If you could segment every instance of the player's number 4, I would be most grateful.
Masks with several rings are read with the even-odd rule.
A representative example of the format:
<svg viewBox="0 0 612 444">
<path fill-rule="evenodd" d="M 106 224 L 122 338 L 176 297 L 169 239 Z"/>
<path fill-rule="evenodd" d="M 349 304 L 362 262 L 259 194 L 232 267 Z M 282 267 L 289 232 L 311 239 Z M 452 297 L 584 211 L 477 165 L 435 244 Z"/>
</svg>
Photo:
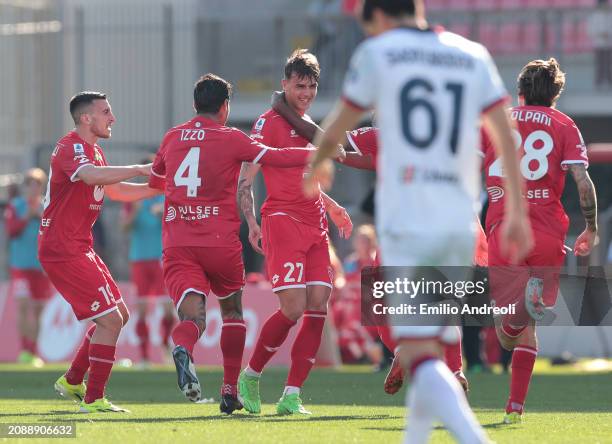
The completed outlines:
<svg viewBox="0 0 612 444">
<path fill-rule="evenodd" d="M 183 186 L 187 187 L 187 197 L 196 197 L 198 189 L 202 185 L 202 181 L 198 174 L 200 159 L 200 147 L 192 147 L 187 154 L 179 166 L 174 176 L 175 187 Z"/>
</svg>

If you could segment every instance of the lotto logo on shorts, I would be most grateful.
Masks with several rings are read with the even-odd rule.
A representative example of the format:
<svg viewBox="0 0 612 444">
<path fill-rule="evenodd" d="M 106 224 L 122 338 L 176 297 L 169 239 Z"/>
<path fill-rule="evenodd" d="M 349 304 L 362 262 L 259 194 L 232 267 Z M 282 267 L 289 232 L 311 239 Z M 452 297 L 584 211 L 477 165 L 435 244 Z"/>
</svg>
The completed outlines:
<svg viewBox="0 0 612 444">
<path fill-rule="evenodd" d="M 278 282 L 279 278 L 279 275 L 275 274 L 272 279 L 272 284 L 274 285 Z"/>
<path fill-rule="evenodd" d="M 96 301 L 92 303 L 90 307 L 91 311 L 96 312 L 100 307 L 100 303 L 97 301 Z"/>
</svg>

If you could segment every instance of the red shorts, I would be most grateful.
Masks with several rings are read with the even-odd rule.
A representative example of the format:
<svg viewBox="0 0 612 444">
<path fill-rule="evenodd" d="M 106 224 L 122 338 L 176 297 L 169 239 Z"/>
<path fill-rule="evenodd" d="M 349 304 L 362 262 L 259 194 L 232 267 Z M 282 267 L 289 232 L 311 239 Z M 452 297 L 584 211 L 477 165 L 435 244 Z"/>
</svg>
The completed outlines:
<svg viewBox="0 0 612 444">
<path fill-rule="evenodd" d="M 131 279 L 136 288 L 136 293 L 138 297 L 157 296 L 161 296 L 166 294 L 163 277 L 163 273 L 160 259 L 154 259 L 152 260 L 133 261 L 130 265 L 131 269 Z"/>
<path fill-rule="evenodd" d="M 95 319 L 117 309 L 117 304 L 122 299 L 120 291 L 103 261 L 94 251 L 91 250 L 77 258 L 66 262 L 47 262 L 41 261 L 42 266 L 57 290 L 71 306 L 78 320 L 82 321 Z"/>
<path fill-rule="evenodd" d="M 516 265 L 511 265 L 506 257 L 501 254 L 499 242 L 501 231 L 500 227 L 496 227 L 488 237 L 488 258 L 491 296 L 498 306 L 506 306 L 517 302 L 516 322 L 511 323 L 516 326 L 525 325 L 526 318 L 523 313 L 519 313 L 520 307 L 524 307 L 525 292 L 530 278 L 537 278 L 542 281 L 542 302 L 547 307 L 555 306 L 559 288 L 559 274 L 566 255 L 563 240 L 549 234 L 534 230 L 534 237 L 535 245 L 527 257 L 520 263 Z"/>
<path fill-rule="evenodd" d="M 162 259 L 164 280 L 169 294 L 178 310 L 183 298 L 190 292 L 199 293 L 207 297 L 211 290 L 221 300 L 244 287 L 245 277 L 241 247 L 171 247 L 164 250 Z"/>
<path fill-rule="evenodd" d="M 321 285 L 332 288 L 333 272 L 330 261 L 328 236 L 326 231 L 318 228 L 305 225 L 286 215 L 276 215 L 262 217 L 262 245 L 266 258 L 267 273 L 272 283 L 273 291 L 278 291 L 291 288 L 304 288 L 308 285 Z"/>
<path fill-rule="evenodd" d="M 10 273 L 10 294 L 17 298 L 29 297 L 34 300 L 46 301 L 52 295 L 51 288 L 49 279 L 42 269 L 19 269 L 11 268 Z"/>
</svg>

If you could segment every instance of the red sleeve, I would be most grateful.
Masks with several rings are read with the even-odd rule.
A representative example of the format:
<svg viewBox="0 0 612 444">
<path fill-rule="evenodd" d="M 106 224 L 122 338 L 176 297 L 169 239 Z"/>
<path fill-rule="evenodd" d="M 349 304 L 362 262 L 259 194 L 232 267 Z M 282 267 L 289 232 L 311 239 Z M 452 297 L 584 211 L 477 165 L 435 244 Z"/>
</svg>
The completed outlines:
<svg viewBox="0 0 612 444">
<path fill-rule="evenodd" d="M 233 150 L 236 159 L 242 162 L 251 162 L 254 164 L 262 164 L 277 167 L 289 167 L 306 166 L 310 155 L 314 150 L 314 148 L 286 148 L 278 149 L 267 146 L 251 138 L 239 130 L 234 129 L 232 136 L 231 150 Z"/>
<path fill-rule="evenodd" d="M 167 135 L 162 142 L 162 144 L 155 157 L 151 170 L 151 174 L 149 178 L 149 186 L 156 189 L 163 190 L 165 189 L 166 173 L 165 157 L 166 153 L 166 149 Z"/>
<path fill-rule="evenodd" d="M 28 224 L 29 222 L 28 218 L 20 219 L 17 215 L 16 208 L 15 210 L 14 206 L 9 204 L 5 209 L 4 215 L 5 217 L 5 228 L 7 233 L 10 238 L 16 237 L 20 235 Z"/>
<path fill-rule="evenodd" d="M 93 150 L 88 150 L 80 143 L 63 144 L 57 151 L 54 166 L 54 173 L 58 169 L 65 173 L 68 178 L 73 182 L 80 180 L 77 176 L 78 173 L 84 166 L 95 165 L 94 161 L 92 157 L 94 154 Z M 87 151 L 92 151 L 91 153 Z"/>
<path fill-rule="evenodd" d="M 587 167 L 589 165 L 586 146 L 579 130 L 576 125 L 572 123 L 571 125 L 566 126 L 563 135 L 563 157 L 561 163 L 561 167 L 566 170 L 569 164 L 576 164 L 578 163 L 583 164 Z"/>
</svg>

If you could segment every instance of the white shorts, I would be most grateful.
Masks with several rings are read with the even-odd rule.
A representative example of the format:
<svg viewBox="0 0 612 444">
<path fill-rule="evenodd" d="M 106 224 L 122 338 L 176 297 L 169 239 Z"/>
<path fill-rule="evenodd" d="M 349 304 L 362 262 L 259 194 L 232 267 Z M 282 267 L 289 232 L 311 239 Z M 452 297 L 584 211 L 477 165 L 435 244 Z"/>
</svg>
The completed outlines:
<svg viewBox="0 0 612 444">
<path fill-rule="evenodd" d="M 472 266 L 475 244 L 475 234 L 470 233 L 449 233 L 441 235 L 423 234 L 414 233 L 398 235 L 381 235 L 380 240 L 382 262 L 384 266 L 461 266 L 468 267 Z M 402 322 L 394 322 L 394 315 L 389 319 L 394 337 L 400 339 L 436 339 L 448 344 L 455 343 L 461 339 L 456 326 L 446 326 L 441 314 L 439 325 L 394 325 Z M 428 323 L 437 323 L 429 316 Z M 394 278 L 391 276 L 385 276 L 386 281 Z M 400 298 L 406 295 L 395 295 Z"/>
</svg>

